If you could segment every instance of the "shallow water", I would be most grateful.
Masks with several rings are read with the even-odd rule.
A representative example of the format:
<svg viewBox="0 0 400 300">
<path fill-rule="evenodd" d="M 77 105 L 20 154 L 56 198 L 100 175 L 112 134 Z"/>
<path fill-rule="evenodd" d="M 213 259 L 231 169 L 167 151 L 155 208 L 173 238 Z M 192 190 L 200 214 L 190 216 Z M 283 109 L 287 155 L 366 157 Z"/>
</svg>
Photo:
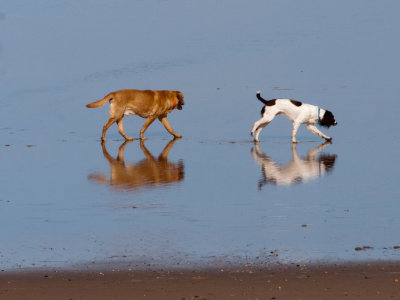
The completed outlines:
<svg viewBox="0 0 400 300">
<path fill-rule="evenodd" d="M 203 1 L 199 2 L 163 1 L 91 1 L 71 3 L 63 1 L 18 1 L 4 0 L 0 13 L 0 179 L 0 262 L 2 270 L 20 267 L 65 267 L 114 263 L 125 265 L 180 266 L 215 265 L 215 261 L 233 264 L 244 263 L 304 262 L 372 259 L 398 260 L 400 256 L 398 205 L 399 193 L 398 178 L 399 155 L 397 74 L 399 69 L 399 23 L 396 12 L 400 5 L 394 1 L 371 3 L 360 1 L 297 2 L 293 1 Z M 108 116 L 108 107 L 87 110 L 85 104 L 100 99 L 109 92 L 123 88 L 182 90 L 185 96 L 184 110 L 171 112 L 169 119 L 174 129 L 185 137 L 173 142 L 161 124 L 153 124 L 146 133 L 148 140 L 141 144 L 138 140 L 124 144 L 114 125 L 109 129 L 105 149 L 99 144 L 100 131 Z M 258 119 L 261 107 L 255 96 L 257 89 L 267 98 L 286 97 L 318 105 L 334 113 L 339 126 L 321 130 L 334 137 L 331 145 L 301 128 L 298 133 L 299 144 L 293 147 L 290 141 L 291 122 L 280 116 L 262 131 L 260 145 L 254 145 L 249 134 L 253 122 Z M 127 117 L 124 125 L 128 135 L 137 136 L 144 119 Z"/>
</svg>

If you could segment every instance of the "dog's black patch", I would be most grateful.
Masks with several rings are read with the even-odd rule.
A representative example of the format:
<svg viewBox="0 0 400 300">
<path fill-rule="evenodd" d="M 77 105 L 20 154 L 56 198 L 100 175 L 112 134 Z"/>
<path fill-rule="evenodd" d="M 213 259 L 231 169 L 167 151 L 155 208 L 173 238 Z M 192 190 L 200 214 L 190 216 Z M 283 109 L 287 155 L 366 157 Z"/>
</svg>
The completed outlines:
<svg viewBox="0 0 400 300">
<path fill-rule="evenodd" d="M 323 117 L 319 122 L 319 125 L 325 127 L 329 128 L 329 127 L 334 125 L 336 121 L 335 122 L 334 116 L 330 111 L 326 110 Z"/>
<path fill-rule="evenodd" d="M 302 102 L 294 100 L 290 100 L 291 103 L 296 106 L 299 107 L 302 105 Z"/>
<path fill-rule="evenodd" d="M 264 102 L 265 106 L 264 105 L 261 111 L 261 116 L 263 116 L 265 112 L 266 106 L 271 107 L 269 106 L 274 106 L 276 104 L 276 100 L 278 99 L 272 99 Z"/>
<path fill-rule="evenodd" d="M 265 104 L 267 106 L 274 106 L 276 104 L 276 100 L 278 99 L 270 99 L 272 100 L 268 100 Z"/>
<path fill-rule="evenodd" d="M 271 106 L 275 105 L 275 103 L 277 99 L 265 100 L 267 99 L 262 98 L 259 92 L 257 94 L 257 98 L 263 103 L 267 106 Z"/>
<path fill-rule="evenodd" d="M 265 112 L 265 106 L 263 106 L 261 110 L 261 115 L 262 117 Z"/>
</svg>

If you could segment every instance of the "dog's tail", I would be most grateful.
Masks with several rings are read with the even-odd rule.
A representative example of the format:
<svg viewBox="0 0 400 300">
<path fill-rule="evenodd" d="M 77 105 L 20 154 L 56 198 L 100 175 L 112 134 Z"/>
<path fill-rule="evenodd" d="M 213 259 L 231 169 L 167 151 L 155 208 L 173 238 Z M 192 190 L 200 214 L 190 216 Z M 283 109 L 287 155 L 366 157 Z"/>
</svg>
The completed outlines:
<svg viewBox="0 0 400 300">
<path fill-rule="evenodd" d="M 262 102 L 263 104 L 267 105 L 268 101 L 269 100 L 265 100 L 265 99 L 261 97 L 261 91 L 257 91 L 257 96 L 258 100 Z"/>
<path fill-rule="evenodd" d="M 108 94 L 107 96 L 100 100 L 87 104 L 86 107 L 91 108 L 95 108 L 100 107 L 106 104 L 106 102 L 112 100 L 113 97 L 112 93 Z"/>
</svg>

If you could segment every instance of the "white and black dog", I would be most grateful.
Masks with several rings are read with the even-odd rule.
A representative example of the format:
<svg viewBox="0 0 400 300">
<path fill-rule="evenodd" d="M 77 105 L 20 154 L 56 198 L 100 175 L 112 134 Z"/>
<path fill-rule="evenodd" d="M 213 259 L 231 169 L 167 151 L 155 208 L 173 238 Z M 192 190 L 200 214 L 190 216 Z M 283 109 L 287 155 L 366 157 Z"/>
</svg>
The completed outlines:
<svg viewBox="0 0 400 300">
<path fill-rule="evenodd" d="M 322 109 L 316 106 L 289 99 L 276 99 L 266 100 L 261 97 L 261 92 L 257 91 L 257 98 L 266 105 L 261 109 L 261 119 L 255 122 L 251 131 L 251 136 L 254 136 L 254 142 L 259 142 L 258 138 L 261 130 L 271 122 L 276 115 L 284 114 L 293 124 L 292 135 L 291 134 L 292 143 L 297 143 L 296 138 L 296 134 L 301 123 L 302 124 L 307 124 L 307 129 L 330 142 L 333 138 L 327 136 L 317 129 L 315 125 L 317 123 L 321 126 L 329 128 L 331 126 L 336 126 L 337 124 L 332 113 L 330 111 Z"/>
</svg>

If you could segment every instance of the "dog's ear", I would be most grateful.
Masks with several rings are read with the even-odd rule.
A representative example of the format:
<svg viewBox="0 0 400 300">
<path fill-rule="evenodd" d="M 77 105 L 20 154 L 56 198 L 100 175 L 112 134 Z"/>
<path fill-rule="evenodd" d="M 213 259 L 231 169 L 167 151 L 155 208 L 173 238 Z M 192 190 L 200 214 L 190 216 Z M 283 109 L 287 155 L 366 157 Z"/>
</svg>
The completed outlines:
<svg viewBox="0 0 400 300">
<path fill-rule="evenodd" d="M 176 94 L 177 100 L 178 98 L 178 102 L 180 105 L 184 105 L 184 98 L 183 94 L 179 91 L 177 91 Z"/>
<path fill-rule="evenodd" d="M 319 123 L 321 126 L 329 128 L 330 126 L 334 126 L 336 123 L 334 116 L 330 111 L 326 110 L 324 114 L 322 119 L 321 119 Z"/>
</svg>

